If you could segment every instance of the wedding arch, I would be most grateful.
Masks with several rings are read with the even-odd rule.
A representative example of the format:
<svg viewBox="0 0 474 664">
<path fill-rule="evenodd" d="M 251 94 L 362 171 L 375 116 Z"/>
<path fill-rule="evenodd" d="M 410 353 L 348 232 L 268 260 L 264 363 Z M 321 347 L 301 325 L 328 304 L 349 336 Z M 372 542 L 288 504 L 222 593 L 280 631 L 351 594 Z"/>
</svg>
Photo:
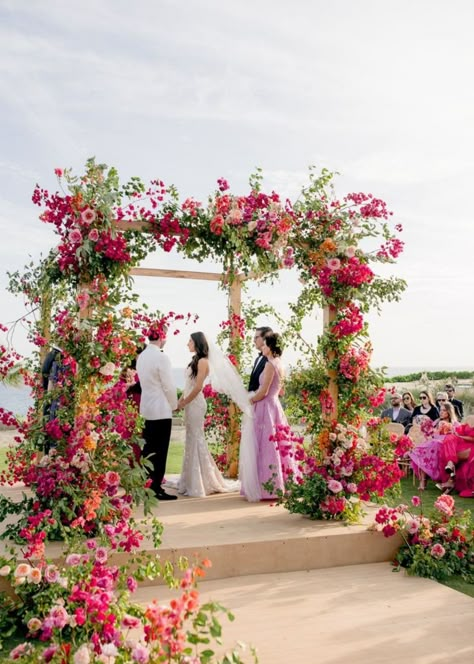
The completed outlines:
<svg viewBox="0 0 474 664">
<path fill-rule="evenodd" d="M 304 285 L 297 301 L 292 304 L 288 331 L 300 331 L 302 318 L 319 305 L 324 309 L 324 331 L 315 348 L 309 374 L 303 374 L 299 386 L 299 413 L 314 441 L 324 441 L 326 455 L 338 419 L 351 426 L 359 421 L 361 414 L 383 401 L 382 378 L 369 369 L 370 349 L 364 315 L 371 307 L 398 298 L 405 285 L 401 279 L 377 277 L 369 264 L 394 262 L 404 244 L 396 237 L 401 227 L 391 228 L 390 215 L 384 202 L 370 194 L 352 193 L 339 200 L 332 189 L 333 173 L 310 170 L 309 182 L 294 203 L 263 192 L 261 172 L 250 177 L 250 193 L 242 197 L 230 193 L 228 183 L 222 178 L 206 204 L 191 198 L 180 200 L 177 190 L 156 179 L 147 187 L 136 177 L 121 185 L 116 170 L 89 160 L 81 178 L 67 170 L 55 169 L 62 192 L 51 193 L 37 186 L 32 201 L 43 209 L 39 219 L 54 226 L 60 243 L 39 266 L 31 266 L 25 273 L 12 275 L 11 289 L 42 305 L 41 320 L 30 336 L 43 351 L 52 339 L 63 351 L 62 373 L 55 393 L 45 395 L 36 384 L 38 406 L 21 431 L 25 441 L 12 461 L 12 476 L 31 487 L 35 497 L 6 508 L 22 516 L 8 532 L 28 532 L 31 540 L 41 531 L 54 538 L 81 527 L 86 533 L 118 520 L 131 504 L 148 503 L 144 468 L 130 464 L 130 443 L 139 437 L 135 411 L 127 405 L 119 370 L 130 361 L 149 328 L 183 316 L 143 311 L 130 287 L 130 274 L 177 276 L 173 271 L 157 272 L 138 267 L 141 260 L 157 245 L 166 251 L 176 248 L 190 258 L 221 260 L 223 275 L 201 273 L 201 278 L 221 279 L 230 294 L 231 353 L 239 354 L 239 341 L 244 323 L 240 317 L 240 291 L 243 279 L 271 277 L 282 267 L 296 268 Z M 60 404 L 59 415 L 45 422 L 43 412 L 53 399 Z M 341 496 L 340 507 L 329 515 L 343 517 L 352 503 Z M 49 513 L 30 529 L 26 515 Z M 382 241 L 375 249 L 367 250 L 361 246 L 366 239 Z M 54 454 L 41 458 L 45 442 L 54 449 Z M 115 491 L 107 483 L 112 471 Z M 52 338 L 46 323 L 52 320 Z M 181 271 L 181 279 L 194 276 Z M 367 481 L 360 492 L 368 492 Z"/>
</svg>

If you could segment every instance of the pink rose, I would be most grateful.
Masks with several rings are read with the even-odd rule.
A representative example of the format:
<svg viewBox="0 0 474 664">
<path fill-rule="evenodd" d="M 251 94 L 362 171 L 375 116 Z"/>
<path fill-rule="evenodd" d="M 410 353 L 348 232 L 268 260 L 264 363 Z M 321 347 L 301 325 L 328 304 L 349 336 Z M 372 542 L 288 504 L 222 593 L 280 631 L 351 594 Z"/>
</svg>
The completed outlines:
<svg viewBox="0 0 474 664">
<path fill-rule="evenodd" d="M 97 229 L 91 229 L 88 235 L 88 239 L 93 242 L 96 242 L 99 238 L 99 233 Z"/>
<path fill-rule="evenodd" d="M 346 248 L 345 253 L 348 258 L 352 258 L 355 256 L 356 250 L 356 246 L 352 245 Z"/>
<path fill-rule="evenodd" d="M 343 490 L 343 486 L 342 485 L 339 481 L 333 479 L 328 481 L 327 485 L 329 490 L 333 492 L 334 493 L 338 493 L 342 491 Z"/>
<path fill-rule="evenodd" d="M 327 266 L 332 272 L 339 270 L 341 266 L 341 261 L 337 258 L 332 258 L 327 260 Z"/>
<path fill-rule="evenodd" d="M 430 552 L 433 557 L 437 559 L 441 559 L 445 554 L 446 552 L 444 548 L 441 544 L 440 545 L 439 543 L 432 546 Z"/>
<path fill-rule="evenodd" d="M 82 236 L 81 232 L 77 229 L 73 229 L 69 234 L 69 238 L 71 242 L 75 244 L 79 244 L 82 240 Z"/>
<path fill-rule="evenodd" d="M 86 208 L 81 214 L 81 220 L 84 224 L 89 225 L 94 222 L 97 216 L 95 211 L 90 208 Z"/>
</svg>

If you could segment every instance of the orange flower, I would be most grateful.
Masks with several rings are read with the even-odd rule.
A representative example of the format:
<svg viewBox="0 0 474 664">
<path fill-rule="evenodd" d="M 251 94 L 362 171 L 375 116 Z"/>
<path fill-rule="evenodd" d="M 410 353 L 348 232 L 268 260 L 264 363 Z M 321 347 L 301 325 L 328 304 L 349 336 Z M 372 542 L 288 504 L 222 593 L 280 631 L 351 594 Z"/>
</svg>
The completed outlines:
<svg viewBox="0 0 474 664">
<path fill-rule="evenodd" d="M 324 450 L 328 448 L 330 440 L 329 437 L 329 432 L 327 429 L 323 429 L 318 435 L 318 443 L 321 450 Z"/>
<path fill-rule="evenodd" d="M 326 238 L 322 243 L 320 246 L 320 250 L 325 253 L 327 253 L 335 251 L 337 247 L 333 240 L 329 239 L 331 238 Z"/>
</svg>

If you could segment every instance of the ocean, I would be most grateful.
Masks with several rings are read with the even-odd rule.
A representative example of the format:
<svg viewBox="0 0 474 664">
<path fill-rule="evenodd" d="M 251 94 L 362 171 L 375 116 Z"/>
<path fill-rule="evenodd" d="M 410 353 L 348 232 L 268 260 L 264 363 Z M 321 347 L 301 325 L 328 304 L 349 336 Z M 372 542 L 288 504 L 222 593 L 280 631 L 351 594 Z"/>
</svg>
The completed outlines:
<svg viewBox="0 0 474 664">
<path fill-rule="evenodd" d="M 26 415 L 28 409 L 33 403 L 29 387 L 8 387 L 0 384 L 0 406 L 18 415 L 22 416 Z M 390 367 L 386 368 L 386 374 L 388 378 L 398 375 L 404 375 L 412 373 L 428 371 L 472 371 L 472 368 L 462 367 L 438 367 L 434 366 L 426 367 L 407 366 L 405 367 Z M 175 368 L 173 371 L 173 376 L 176 386 L 181 389 L 184 387 L 184 378 L 185 372 L 184 368 Z"/>
</svg>

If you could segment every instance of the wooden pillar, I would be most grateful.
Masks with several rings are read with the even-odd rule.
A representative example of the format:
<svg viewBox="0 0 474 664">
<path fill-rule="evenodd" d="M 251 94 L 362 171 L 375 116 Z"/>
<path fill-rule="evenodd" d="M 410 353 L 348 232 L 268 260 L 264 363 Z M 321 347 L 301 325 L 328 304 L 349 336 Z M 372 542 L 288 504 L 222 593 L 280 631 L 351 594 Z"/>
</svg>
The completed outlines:
<svg viewBox="0 0 474 664">
<path fill-rule="evenodd" d="M 240 419 L 235 404 L 231 403 L 229 407 L 229 419 L 230 433 L 227 448 L 228 470 L 228 476 L 235 479 L 238 475 L 238 459 L 240 436 Z M 238 340 L 238 330 L 233 321 L 233 315 L 241 316 L 241 304 L 242 282 L 240 275 L 236 275 L 229 287 L 229 316 L 232 322 L 231 326 L 230 345 L 230 352 L 234 354 L 234 350 Z"/>
<path fill-rule="evenodd" d="M 47 343 L 40 348 L 40 367 L 42 368 L 45 358 L 49 351 L 51 336 L 51 296 L 49 292 L 43 291 L 41 295 L 40 312 L 40 324 L 41 328 L 40 333 Z"/>
<path fill-rule="evenodd" d="M 332 412 L 325 415 L 324 419 L 328 422 L 333 420 L 337 420 L 338 414 L 338 395 L 337 372 L 335 369 L 328 369 L 327 374 L 329 379 L 328 390 L 333 402 L 333 408 Z M 327 330 L 331 323 L 333 323 L 336 317 L 336 310 L 326 305 L 323 310 L 323 322 L 324 330 Z M 327 354 L 326 360 L 329 365 L 335 358 L 335 351 L 329 350 Z"/>
</svg>

